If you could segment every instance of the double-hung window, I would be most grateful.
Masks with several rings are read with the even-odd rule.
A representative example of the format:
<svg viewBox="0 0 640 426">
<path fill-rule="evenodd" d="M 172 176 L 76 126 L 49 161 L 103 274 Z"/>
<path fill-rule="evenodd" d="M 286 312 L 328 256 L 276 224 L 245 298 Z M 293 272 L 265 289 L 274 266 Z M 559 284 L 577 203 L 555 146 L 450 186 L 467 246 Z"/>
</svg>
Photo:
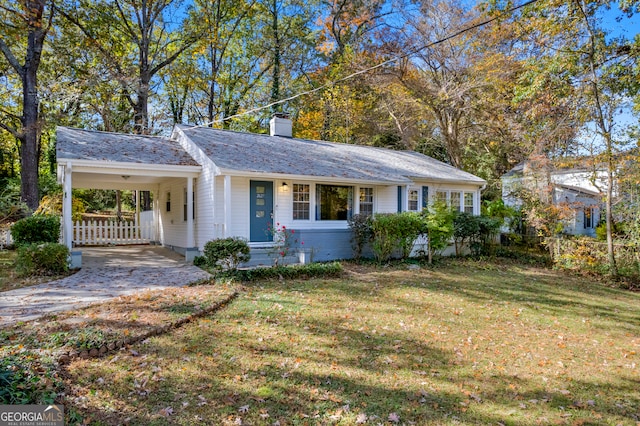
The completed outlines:
<svg viewBox="0 0 640 426">
<path fill-rule="evenodd" d="M 310 220 L 310 184 L 299 184 L 293 183 L 293 220 Z"/>
<path fill-rule="evenodd" d="M 371 216 L 373 214 L 374 200 L 374 189 L 369 187 L 361 187 L 359 191 L 360 192 L 359 207 L 359 211 L 361 215 Z"/>
<path fill-rule="evenodd" d="M 419 203 L 419 190 L 417 189 L 411 189 L 411 187 L 408 191 L 408 211 L 418 211 Z"/>
<path fill-rule="evenodd" d="M 464 192 L 464 198 L 463 211 L 467 213 L 472 214 L 474 213 L 474 194 L 470 192 Z"/>
</svg>

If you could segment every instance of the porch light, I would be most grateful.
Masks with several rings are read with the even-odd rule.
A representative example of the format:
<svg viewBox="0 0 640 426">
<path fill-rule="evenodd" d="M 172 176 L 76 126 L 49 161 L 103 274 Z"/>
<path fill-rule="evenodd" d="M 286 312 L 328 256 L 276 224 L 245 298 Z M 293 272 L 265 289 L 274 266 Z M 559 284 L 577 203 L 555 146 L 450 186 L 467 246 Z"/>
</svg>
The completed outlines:
<svg viewBox="0 0 640 426">
<path fill-rule="evenodd" d="M 284 192 L 288 191 L 288 185 L 285 181 L 284 183 L 283 181 L 282 186 L 283 191 L 286 191 Z"/>
</svg>

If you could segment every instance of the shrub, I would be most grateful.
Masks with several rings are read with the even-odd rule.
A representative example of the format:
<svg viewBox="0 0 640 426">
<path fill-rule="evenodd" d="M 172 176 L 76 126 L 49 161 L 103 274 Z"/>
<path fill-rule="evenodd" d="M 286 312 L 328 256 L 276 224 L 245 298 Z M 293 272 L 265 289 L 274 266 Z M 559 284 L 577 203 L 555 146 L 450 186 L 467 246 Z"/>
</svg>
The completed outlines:
<svg viewBox="0 0 640 426">
<path fill-rule="evenodd" d="M 278 266 L 266 268 L 259 268 L 235 271 L 228 275 L 229 278 L 233 278 L 242 281 L 251 281 L 275 279 L 305 279 L 317 277 L 327 278 L 340 276 L 343 272 L 342 265 L 338 262 L 333 262 L 329 263 L 314 263 L 302 265 L 300 264 L 296 265 Z"/>
<path fill-rule="evenodd" d="M 204 248 L 204 257 L 206 265 L 215 269 L 236 270 L 240 263 L 248 262 L 250 259 L 250 249 L 246 241 L 239 237 L 230 237 L 223 239 L 218 239 L 207 242 Z"/>
<path fill-rule="evenodd" d="M 41 244 L 33 244 L 23 245 L 18 247 L 16 262 L 16 269 L 19 274 L 23 276 L 42 275 L 57 275 L 68 271 L 69 267 L 68 263 L 69 249 L 64 245 L 56 243 L 45 243 Z"/>
<path fill-rule="evenodd" d="M 422 234 L 426 235 L 428 239 L 428 253 L 429 263 L 432 262 L 433 255 L 446 248 L 454 232 L 453 223 L 454 213 L 444 202 L 436 202 L 427 209 L 423 210 L 422 214 Z"/>
<path fill-rule="evenodd" d="M 423 226 L 421 218 L 419 214 L 411 212 L 401 212 L 403 213 L 385 214 L 378 214 L 371 220 L 372 238 L 372 249 L 375 257 L 378 262 L 388 261 L 395 252 L 399 252 L 402 258 L 406 258 L 410 255 L 414 242 L 422 230 Z"/>
<path fill-rule="evenodd" d="M 58 243 L 60 236 L 60 219 L 58 216 L 42 215 L 34 215 L 18 220 L 11 228 L 11 234 L 16 245 L 20 245 L 36 243 Z"/>
<path fill-rule="evenodd" d="M 354 253 L 354 258 L 357 260 L 361 259 L 364 248 L 368 243 L 370 243 L 373 237 L 372 223 L 372 218 L 368 215 L 357 214 L 348 219 L 348 224 L 353 234 L 352 241 L 352 245 Z"/>
<path fill-rule="evenodd" d="M 465 212 L 459 212 L 455 214 L 453 223 L 454 225 L 454 238 L 456 255 L 462 254 L 464 247 L 468 245 L 474 255 L 478 255 L 486 251 L 491 241 L 498 233 L 502 220 L 500 219 L 483 216 L 475 216 Z"/>
<path fill-rule="evenodd" d="M 203 256 L 195 256 L 193 260 L 193 265 L 199 267 L 206 267 L 207 265 L 207 259 Z"/>
</svg>

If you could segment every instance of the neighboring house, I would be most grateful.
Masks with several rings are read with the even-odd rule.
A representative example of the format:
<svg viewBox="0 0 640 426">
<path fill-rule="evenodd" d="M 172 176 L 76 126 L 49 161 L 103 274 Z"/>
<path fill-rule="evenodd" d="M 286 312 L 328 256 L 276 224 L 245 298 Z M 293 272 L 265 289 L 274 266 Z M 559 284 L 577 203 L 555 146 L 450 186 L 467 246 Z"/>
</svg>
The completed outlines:
<svg viewBox="0 0 640 426">
<path fill-rule="evenodd" d="M 552 169 L 532 167 L 530 163 L 523 162 L 501 177 L 502 185 L 502 198 L 506 205 L 519 208 L 523 203 L 518 197 L 518 191 L 524 188 L 541 192 L 547 192 L 550 201 L 555 205 L 564 205 L 572 210 L 571 218 L 564 220 L 564 232 L 573 235 L 582 235 L 595 236 L 595 229 L 600 221 L 602 205 L 602 195 L 599 188 L 604 188 L 606 184 L 606 173 L 602 171 L 592 171 L 585 168 L 564 168 Z"/>
<path fill-rule="evenodd" d="M 292 138 L 291 120 L 275 116 L 271 121 L 270 135 L 244 133 L 201 127 L 180 125 L 175 127 L 171 138 L 119 134 L 59 127 L 57 131 L 58 175 L 67 195 L 74 188 L 131 189 L 152 191 L 156 241 L 191 258 L 202 250 L 206 242 L 216 238 L 235 236 L 246 238 L 254 251 L 268 247 L 274 237 L 267 229 L 277 223 L 295 231 L 299 249 L 313 252 L 313 261 L 352 258 L 351 234 L 346 220 L 353 215 L 421 210 L 433 198 L 444 200 L 463 211 L 480 214 L 480 193 L 486 184 L 484 180 L 429 157 L 415 152 Z M 71 248 L 70 199 L 64 211 L 65 242 Z"/>
</svg>

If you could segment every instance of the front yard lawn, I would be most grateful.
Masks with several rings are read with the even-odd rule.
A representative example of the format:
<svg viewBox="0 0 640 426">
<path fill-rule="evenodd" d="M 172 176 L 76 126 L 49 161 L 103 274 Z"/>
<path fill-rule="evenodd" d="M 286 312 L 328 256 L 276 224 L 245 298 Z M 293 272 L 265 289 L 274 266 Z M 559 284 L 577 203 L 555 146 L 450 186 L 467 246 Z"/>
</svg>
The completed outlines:
<svg viewBox="0 0 640 426">
<path fill-rule="evenodd" d="M 224 310 L 100 359 L 74 361 L 66 367 L 66 395 L 63 402 L 67 411 L 91 424 L 185 425 L 204 424 L 264 425 L 367 424 L 471 424 L 518 425 L 553 424 L 586 425 L 590 424 L 637 425 L 640 419 L 640 295 L 562 273 L 515 264 L 451 260 L 433 269 L 378 268 L 348 265 L 344 278 L 252 283 Z"/>
</svg>

